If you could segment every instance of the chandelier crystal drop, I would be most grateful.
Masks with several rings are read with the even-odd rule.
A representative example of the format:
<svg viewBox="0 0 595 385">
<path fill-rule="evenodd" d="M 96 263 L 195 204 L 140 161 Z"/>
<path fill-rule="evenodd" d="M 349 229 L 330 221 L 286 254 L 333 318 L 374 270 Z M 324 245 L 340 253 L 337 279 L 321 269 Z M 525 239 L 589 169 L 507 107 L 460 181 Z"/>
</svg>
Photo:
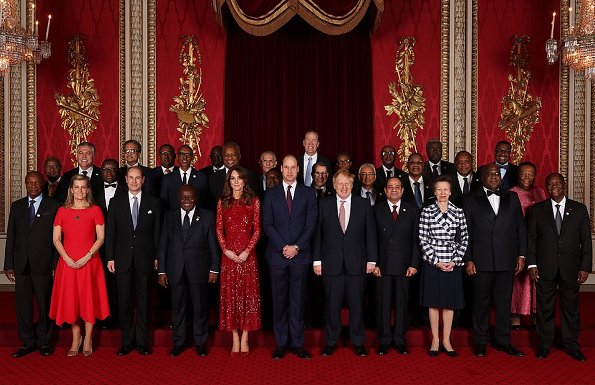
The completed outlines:
<svg viewBox="0 0 595 385">
<path fill-rule="evenodd" d="M 595 79 L 595 0 L 580 0 L 580 6 L 578 14 L 578 18 L 579 22 L 577 28 L 571 27 L 569 35 L 562 39 L 562 57 L 563 63 L 569 66 L 576 71 L 585 71 L 585 77 L 588 79 Z"/>
</svg>

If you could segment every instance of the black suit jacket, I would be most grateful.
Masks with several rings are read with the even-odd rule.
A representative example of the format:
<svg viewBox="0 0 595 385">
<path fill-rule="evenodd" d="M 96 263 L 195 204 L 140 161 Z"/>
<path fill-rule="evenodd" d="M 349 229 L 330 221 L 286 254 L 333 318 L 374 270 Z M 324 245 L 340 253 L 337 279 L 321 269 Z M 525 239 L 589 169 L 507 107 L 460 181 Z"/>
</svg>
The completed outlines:
<svg viewBox="0 0 595 385">
<path fill-rule="evenodd" d="M 167 175 L 163 176 L 160 196 L 165 211 L 180 208 L 178 195 L 179 189 L 182 185 L 182 179 L 180 175 L 179 168 L 176 167 L 173 172 Z M 188 176 L 188 184 L 193 186 L 196 190 L 198 200 L 196 204 L 200 207 L 210 207 L 212 204 L 210 194 L 208 190 L 208 181 L 206 175 L 193 168 L 189 168 L 190 173 Z"/>
<path fill-rule="evenodd" d="M 28 261 L 30 274 L 39 275 L 50 274 L 56 263 L 58 255 L 53 244 L 53 225 L 56 212 L 60 206 L 59 202 L 44 195 L 32 224 L 30 226 L 28 217 L 29 197 L 24 197 L 12 203 L 9 216 L 5 249 L 4 271 L 14 270 L 16 274 L 23 274 Z"/>
<path fill-rule="evenodd" d="M 335 276 L 344 274 L 353 276 L 366 274 L 366 266 L 368 262 L 377 262 L 378 258 L 376 225 L 372 208 L 366 200 L 356 195 L 352 195 L 350 218 L 344 235 L 339 222 L 336 196 L 325 198 L 320 201 L 319 210 L 319 215 L 313 242 L 313 260 L 322 262 L 322 275 Z"/>
<path fill-rule="evenodd" d="M 445 160 L 440 160 L 440 175 L 450 175 L 456 172 L 456 168 L 454 164 Z M 425 161 L 423 168 L 422 175 L 426 178 L 431 182 L 433 181 L 432 171 L 430 167 L 429 161 Z"/>
<path fill-rule="evenodd" d="M 422 176 L 424 185 L 424 189 L 422 193 L 423 199 L 423 203 L 422 208 L 434 202 L 435 200 L 435 196 L 432 189 L 431 183 L 426 177 Z M 417 206 L 414 193 L 410 182 L 408 174 L 403 181 L 402 179 L 404 189 L 403 194 L 402 200 Z"/>
<path fill-rule="evenodd" d="M 469 244 L 464 259 L 466 261 L 473 261 L 478 271 L 511 271 L 516 269 L 517 257 L 526 256 L 527 246 L 527 237 L 526 228 L 518 196 L 514 193 L 502 192 L 500 198 L 500 203 L 498 215 L 495 214 L 482 187 L 482 189 L 464 197 L 462 207 L 465 213 L 469 235 Z"/>
<path fill-rule="evenodd" d="M 375 187 L 380 190 L 384 191 L 386 183 L 386 175 L 384 169 L 382 165 L 376 169 L 376 176 Z M 408 176 L 407 173 L 400 169 L 395 166 L 394 168 L 395 176 L 399 178 L 403 183 L 406 181 Z"/>
<path fill-rule="evenodd" d="M 405 275 L 408 267 L 418 268 L 420 260 L 420 252 L 418 238 L 418 224 L 420 211 L 417 206 L 408 203 L 401 200 L 399 209 L 397 222 L 394 221 L 392 215 L 392 209 L 386 201 L 379 204 L 375 205 L 374 209 L 376 226 L 378 239 L 378 260 L 377 267 L 379 267 L 382 275 Z"/>
<path fill-rule="evenodd" d="M 186 275 L 191 283 L 204 283 L 208 282 L 209 271 L 219 272 L 221 254 L 217 241 L 215 230 L 215 218 L 213 212 L 196 207 L 195 211 L 187 237 L 184 239 L 182 229 L 181 210 L 175 209 L 167 212 L 164 217 L 158 254 L 159 255 L 158 272 L 167 274 L 168 282 L 173 285 L 180 284 L 185 269 Z"/>
<path fill-rule="evenodd" d="M 554 280 L 559 272 L 563 281 L 576 281 L 579 271 L 592 272 L 592 250 L 590 221 L 586 206 L 580 203 L 567 198 L 563 215 L 563 221 L 560 235 L 557 234 L 551 199 L 535 204 L 528 212 L 527 223 L 528 242 L 527 259 L 527 265 L 537 265 L 540 277 L 549 280 Z"/>
<path fill-rule="evenodd" d="M 510 163 L 508 163 L 508 169 L 505 175 L 501 180 L 500 191 L 508 191 L 512 187 L 516 186 L 518 183 L 518 166 Z M 481 178 L 485 165 L 479 167 L 476 174 L 478 179 L 481 180 Z"/>
<path fill-rule="evenodd" d="M 54 198 L 62 203 L 66 200 L 71 179 L 74 175 L 78 174 L 78 167 L 65 172 L 62 176 L 59 184 L 56 190 Z M 101 175 L 101 171 L 99 167 L 93 165 L 93 171 L 90 177 L 90 182 L 92 191 L 95 191 L 99 185 L 103 182 Z"/>
<path fill-rule="evenodd" d="M 95 191 L 93 191 L 93 196 L 97 205 L 100 206 L 104 215 L 104 218 L 107 218 L 107 213 L 108 209 L 106 204 L 104 182 L 102 184 L 96 187 Z M 119 195 L 126 195 L 127 189 L 122 183 L 118 182 L 115 192 L 114 198 Z"/>
<path fill-rule="evenodd" d="M 451 178 L 452 184 L 451 195 L 449 200 L 455 205 L 460 208 L 462 207 L 463 195 L 464 195 L 458 181 L 458 176 L 456 170 L 456 171 L 448 176 Z M 468 181 L 470 189 L 469 193 L 476 191 L 481 190 L 482 184 L 481 180 L 478 178 L 477 173 L 472 173 Z"/>
<path fill-rule="evenodd" d="M 116 196 L 111 200 L 107 218 L 105 244 L 106 260 L 115 262 L 116 272 L 129 272 L 133 267 L 136 272 L 147 274 L 154 270 L 154 262 L 157 258 L 156 254 L 161 223 L 161 211 L 159 199 L 146 193 L 142 193 L 136 230 L 133 228 L 130 204 L 127 193 Z"/>
<path fill-rule="evenodd" d="M 302 153 L 297 159 L 299 168 L 298 173 L 297 179 L 298 183 L 305 184 L 305 174 L 307 166 L 307 161 L 304 161 L 304 157 L 305 153 Z M 318 154 L 317 157 L 317 163 L 324 163 L 327 167 L 327 171 L 329 175 L 327 183 L 327 187 L 332 186 L 332 182 L 333 170 L 332 163 L 326 158 Z M 313 169 L 314 164 L 313 162 L 312 167 Z"/>
</svg>

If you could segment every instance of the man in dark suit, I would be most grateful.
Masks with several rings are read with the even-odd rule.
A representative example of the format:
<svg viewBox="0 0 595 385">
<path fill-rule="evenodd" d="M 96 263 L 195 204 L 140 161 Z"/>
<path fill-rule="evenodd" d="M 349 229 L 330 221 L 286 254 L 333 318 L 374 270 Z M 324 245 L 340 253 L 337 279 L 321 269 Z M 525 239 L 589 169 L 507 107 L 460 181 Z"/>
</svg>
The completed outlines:
<svg viewBox="0 0 595 385">
<path fill-rule="evenodd" d="M 106 258 L 109 271 L 116 274 L 116 281 L 118 296 L 118 308 L 122 345 L 117 354 L 121 356 L 126 355 L 136 347 L 141 355 L 150 355 L 148 321 L 152 273 L 157 267 L 157 258 L 156 253 L 159 235 L 161 219 L 161 212 L 159 199 L 141 191 L 145 178 L 140 167 L 135 166 L 128 169 L 125 178 L 129 193 L 116 196 L 110 201 L 106 226 Z M 133 308 L 136 304 L 136 322 L 133 322 Z M 135 298 L 134 305 L 131 298 Z"/>
<path fill-rule="evenodd" d="M 455 165 L 452 163 L 442 159 L 442 144 L 436 137 L 428 140 L 426 147 L 426 153 L 429 161 L 424 162 L 423 172 L 423 176 L 432 183 L 435 178 L 442 175 L 452 175 L 455 171 Z"/>
<path fill-rule="evenodd" d="M 216 208 L 216 203 L 222 194 L 226 176 L 229 169 L 234 166 L 240 164 L 241 156 L 240 146 L 234 142 L 226 142 L 223 147 L 223 162 L 224 168 L 219 171 L 215 172 L 208 177 L 208 183 L 211 196 L 214 203 L 212 208 L 213 212 Z M 249 185 L 255 191 L 259 190 L 256 176 L 253 171 L 245 168 L 247 172 Z M 201 206 L 209 208 L 209 206 Z"/>
<path fill-rule="evenodd" d="M 455 157 L 455 172 L 450 174 L 452 182 L 452 188 L 450 201 L 458 207 L 462 206 L 463 195 L 468 195 L 471 191 L 475 191 L 481 188 L 482 184 L 481 180 L 473 171 L 473 159 L 471 154 L 466 151 L 459 151 Z"/>
<path fill-rule="evenodd" d="M 377 261 L 377 241 L 376 230 L 372 208 L 365 199 L 352 194 L 354 176 L 344 170 L 340 170 L 332 177 L 336 196 L 323 199 L 320 203 L 319 215 L 313 242 L 313 267 L 315 274 L 322 275 L 326 301 L 326 345 L 322 351 L 323 357 L 333 354 L 340 336 L 341 326 L 340 314 L 342 305 L 346 299 L 349 309 L 349 328 L 355 354 L 359 356 L 368 356 L 364 346 L 365 332 L 362 310 L 366 275 L 372 272 Z"/>
<path fill-rule="evenodd" d="M 271 280 L 273 311 L 273 325 L 277 346 L 272 355 L 273 359 L 280 359 L 284 357 L 289 339 L 291 339 L 292 352 L 300 358 L 308 359 L 312 356 L 303 348 L 304 340 L 304 301 L 309 268 L 312 258 L 310 242 L 315 230 L 318 206 L 314 192 L 303 184 L 297 183 L 298 165 L 297 159 L 292 155 L 288 155 L 283 159 L 282 166 L 283 183 L 265 193 L 262 208 L 262 226 L 268 238 L 266 253 Z"/>
<path fill-rule="evenodd" d="M 141 168 L 144 176 L 145 176 L 145 181 L 143 185 L 143 192 L 152 194 L 153 190 L 151 186 L 151 169 L 145 166 L 140 165 L 139 161 L 142 153 L 142 146 L 137 140 L 129 139 L 123 143 L 123 149 L 125 164 L 119 169 L 119 181 L 124 187 L 126 184 L 125 178 L 128 168 L 136 166 Z"/>
<path fill-rule="evenodd" d="M 173 146 L 169 144 L 163 144 L 159 149 L 159 153 L 160 165 L 152 169 L 150 174 L 152 195 L 157 197 L 161 197 L 161 190 L 163 178 L 164 176 L 173 172 L 177 169 L 174 165 L 176 156 Z"/>
<path fill-rule="evenodd" d="M 319 200 L 327 196 L 330 196 L 334 194 L 334 189 L 333 191 L 331 180 L 329 180 L 329 175 L 330 171 L 325 163 L 317 162 L 312 167 L 312 183 L 311 188 L 315 190 L 316 195 Z"/>
<path fill-rule="evenodd" d="M 165 211 L 179 208 L 179 203 L 178 192 L 180 187 L 185 184 L 192 185 L 196 190 L 199 206 L 213 209 L 214 205 L 208 190 L 208 183 L 206 175 L 200 172 L 191 166 L 193 158 L 193 151 L 188 145 L 183 145 L 178 148 L 178 158 L 180 166 L 170 173 L 163 177 L 160 197 Z"/>
<path fill-rule="evenodd" d="M 57 259 L 57 254 L 53 244 L 53 220 L 61 203 L 42 194 L 43 182 L 43 175 L 36 171 L 31 171 L 26 174 L 25 181 L 27 196 L 12 203 L 9 216 L 5 249 L 4 272 L 9 281 L 15 283 L 16 312 L 19 337 L 24 344 L 11 356 L 18 358 L 26 355 L 39 348 L 42 355 L 47 356 L 52 354 L 50 343 L 53 322 L 49 317 L 49 312 L 53 280 L 52 275 Z M 35 295 L 39 313 L 37 327 L 33 329 L 33 295 Z"/>
<path fill-rule="evenodd" d="M 408 175 L 404 181 L 404 190 L 402 199 L 421 208 L 433 202 L 435 199 L 430 180 L 423 176 L 423 158 L 421 154 L 417 153 L 412 153 L 409 157 L 407 162 L 408 170 Z"/>
<path fill-rule="evenodd" d="M 267 188 L 266 185 L 266 173 L 277 166 L 277 162 L 275 153 L 271 151 L 264 151 L 260 156 L 259 164 L 261 168 L 261 173 L 258 174 L 257 181 L 257 190 L 254 192 L 262 199 L 263 195 Z"/>
<path fill-rule="evenodd" d="M 358 174 L 359 181 L 354 188 L 354 193 L 369 201 L 370 205 L 374 206 L 385 201 L 386 200 L 385 189 L 376 189 L 376 171 L 374 167 L 371 163 L 365 163 L 360 166 Z"/>
<path fill-rule="evenodd" d="M 405 355 L 409 353 L 406 343 L 405 335 L 408 324 L 408 311 L 410 278 L 417 273 L 420 257 L 417 234 L 419 211 L 417 207 L 401 200 L 403 193 L 402 181 L 397 177 L 390 177 L 385 188 L 387 200 L 374 207 L 378 241 L 378 262 L 373 272 L 376 279 L 377 317 L 377 325 L 379 345 L 377 353 L 381 355 L 387 354 L 391 341 L 399 353 Z M 391 307 L 394 302 L 395 309 L 394 326 L 391 332 Z"/>
<path fill-rule="evenodd" d="M 518 166 L 510 163 L 509 162 L 512 150 L 512 145 L 506 141 L 501 141 L 497 143 L 495 150 L 495 161 L 493 164 L 497 165 L 499 169 L 501 177 L 500 191 L 507 191 L 518 184 Z M 485 165 L 478 168 L 477 173 L 478 178 L 483 179 L 481 175 L 485 169 Z"/>
<path fill-rule="evenodd" d="M 580 328 L 579 313 L 579 286 L 586 281 L 592 269 L 592 250 L 590 220 L 586 206 L 566 197 L 566 184 L 562 174 L 554 173 L 546 176 L 546 188 L 550 198 L 533 206 L 528 214 L 528 241 L 527 262 L 530 276 L 536 284 L 537 294 L 537 331 L 540 338 L 540 346 L 536 356 L 542 359 L 547 357 L 554 340 L 556 291 L 560 292 L 560 303 L 563 343 L 569 355 L 579 361 L 584 361 L 585 357 L 581 351 L 578 342 L 578 336 Z"/>
<path fill-rule="evenodd" d="M 389 177 L 397 177 L 405 182 L 407 175 L 404 171 L 396 167 L 395 164 L 396 156 L 397 152 L 394 146 L 390 145 L 386 145 L 381 149 L 380 154 L 382 163 L 380 167 L 376 168 L 376 176 L 375 187 L 380 190 L 384 189 L 386 182 Z"/>
<path fill-rule="evenodd" d="M 315 163 L 322 163 L 326 164 L 329 175 L 332 175 L 332 166 L 330 160 L 318 154 L 317 150 L 320 144 L 319 139 L 319 134 L 315 131 L 306 131 L 303 143 L 305 153 L 298 158 L 298 167 L 299 169 L 297 179 L 298 183 L 305 183 L 309 188 L 312 184 L 311 170 Z"/>
<path fill-rule="evenodd" d="M 113 197 L 117 195 L 125 194 L 127 189 L 124 181 L 124 184 L 119 182 L 119 169 L 117 160 L 109 158 L 103 161 L 101 167 L 101 174 L 103 182 L 101 185 L 97 186 L 93 192 L 93 196 L 97 205 L 101 207 L 105 218 L 107 218 L 107 214 L 110 202 Z"/>
<path fill-rule="evenodd" d="M 198 171 L 202 172 L 208 176 L 209 175 L 222 170 L 224 167 L 222 154 L 223 148 L 220 144 L 212 147 L 209 157 L 211 162 L 211 165 L 203 167 Z"/>
<path fill-rule="evenodd" d="M 475 356 L 486 356 L 486 346 L 489 339 L 489 313 L 490 303 L 493 297 L 496 316 L 496 323 L 494 333 L 494 348 L 513 356 L 523 356 L 522 352 L 513 347 L 510 340 L 510 311 L 514 276 L 523 269 L 527 243 L 525 223 L 517 194 L 500 191 L 500 173 L 497 164 L 487 164 L 482 175 L 483 188 L 465 197 L 463 201 L 463 208 L 466 217 L 470 240 L 464 259 L 467 274 L 473 277 L 473 322 L 475 349 Z"/>
<path fill-rule="evenodd" d="M 62 167 L 61 163 L 59 159 L 53 156 L 48 156 L 44 162 L 44 172 L 47 179 L 44 183 L 43 190 L 43 194 L 52 198 L 54 197 L 61 178 L 62 171 Z"/>
<path fill-rule="evenodd" d="M 171 210 L 165 214 L 159 245 L 159 262 L 158 266 L 159 276 L 159 284 L 164 287 L 171 286 L 173 330 L 173 341 L 174 345 L 169 355 L 173 357 L 180 355 L 185 349 L 186 331 L 186 308 L 189 296 L 192 304 L 193 324 L 193 333 L 197 354 L 202 357 L 207 355 L 206 344 L 208 333 L 208 292 L 207 283 L 216 283 L 220 264 L 220 253 L 215 233 L 215 218 L 213 213 L 196 206 L 197 200 L 195 189 L 192 185 L 182 185 L 179 190 L 179 204 L 180 208 Z"/>
<path fill-rule="evenodd" d="M 61 178 L 57 188 L 55 198 L 61 202 L 65 201 L 67 196 L 72 176 L 79 174 L 84 175 L 90 178 L 90 183 L 92 190 L 97 189 L 102 183 L 101 173 L 98 167 L 93 164 L 95 149 L 94 145 L 88 142 L 81 142 L 77 147 L 77 155 L 76 153 L 78 167 L 65 172 Z"/>
</svg>

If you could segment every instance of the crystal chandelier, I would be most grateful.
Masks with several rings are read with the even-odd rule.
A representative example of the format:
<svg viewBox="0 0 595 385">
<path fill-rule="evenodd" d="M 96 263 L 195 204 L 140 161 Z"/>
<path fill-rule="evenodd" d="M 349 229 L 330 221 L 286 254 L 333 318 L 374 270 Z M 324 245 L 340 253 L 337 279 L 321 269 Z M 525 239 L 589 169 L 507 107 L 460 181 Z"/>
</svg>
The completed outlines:
<svg viewBox="0 0 595 385">
<path fill-rule="evenodd" d="M 569 35 L 561 40 L 562 44 L 562 61 L 576 71 L 584 70 L 586 79 L 595 79 L 595 0 L 581 0 L 578 17 L 579 21 L 577 28 L 571 27 Z"/>
<path fill-rule="evenodd" d="M 34 22 L 35 14 L 33 5 L 31 12 L 32 17 L 31 24 L 31 30 L 26 30 L 22 28 L 16 17 L 14 0 L 0 0 L 0 76 L 5 76 L 9 70 L 10 66 L 24 62 L 33 62 L 37 64 L 51 56 L 51 45 L 47 40 L 49 32 L 49 25 L 51 20 L 51 16 L 48 17 L 48 22 L 45 41 L 39 41 L 38 36 L 38 22 Z"/>
</svg>

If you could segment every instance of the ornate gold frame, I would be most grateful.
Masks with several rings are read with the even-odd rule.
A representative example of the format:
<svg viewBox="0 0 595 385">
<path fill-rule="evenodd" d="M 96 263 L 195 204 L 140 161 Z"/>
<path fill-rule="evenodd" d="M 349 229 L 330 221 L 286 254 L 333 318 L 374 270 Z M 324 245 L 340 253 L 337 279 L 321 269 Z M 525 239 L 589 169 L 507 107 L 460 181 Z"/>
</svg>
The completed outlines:
<svg viewBox="0 0 595 385">
<path fill-rule="evenodd" d="M 443 149 L 443 158 L 448 159 L 449 149 L 449 112 L 450 105 L 449 90 L 450 68 L 450 0 L 441 0 L 441 59 L 440 82 L 440 139 Z"/>
</svg>

